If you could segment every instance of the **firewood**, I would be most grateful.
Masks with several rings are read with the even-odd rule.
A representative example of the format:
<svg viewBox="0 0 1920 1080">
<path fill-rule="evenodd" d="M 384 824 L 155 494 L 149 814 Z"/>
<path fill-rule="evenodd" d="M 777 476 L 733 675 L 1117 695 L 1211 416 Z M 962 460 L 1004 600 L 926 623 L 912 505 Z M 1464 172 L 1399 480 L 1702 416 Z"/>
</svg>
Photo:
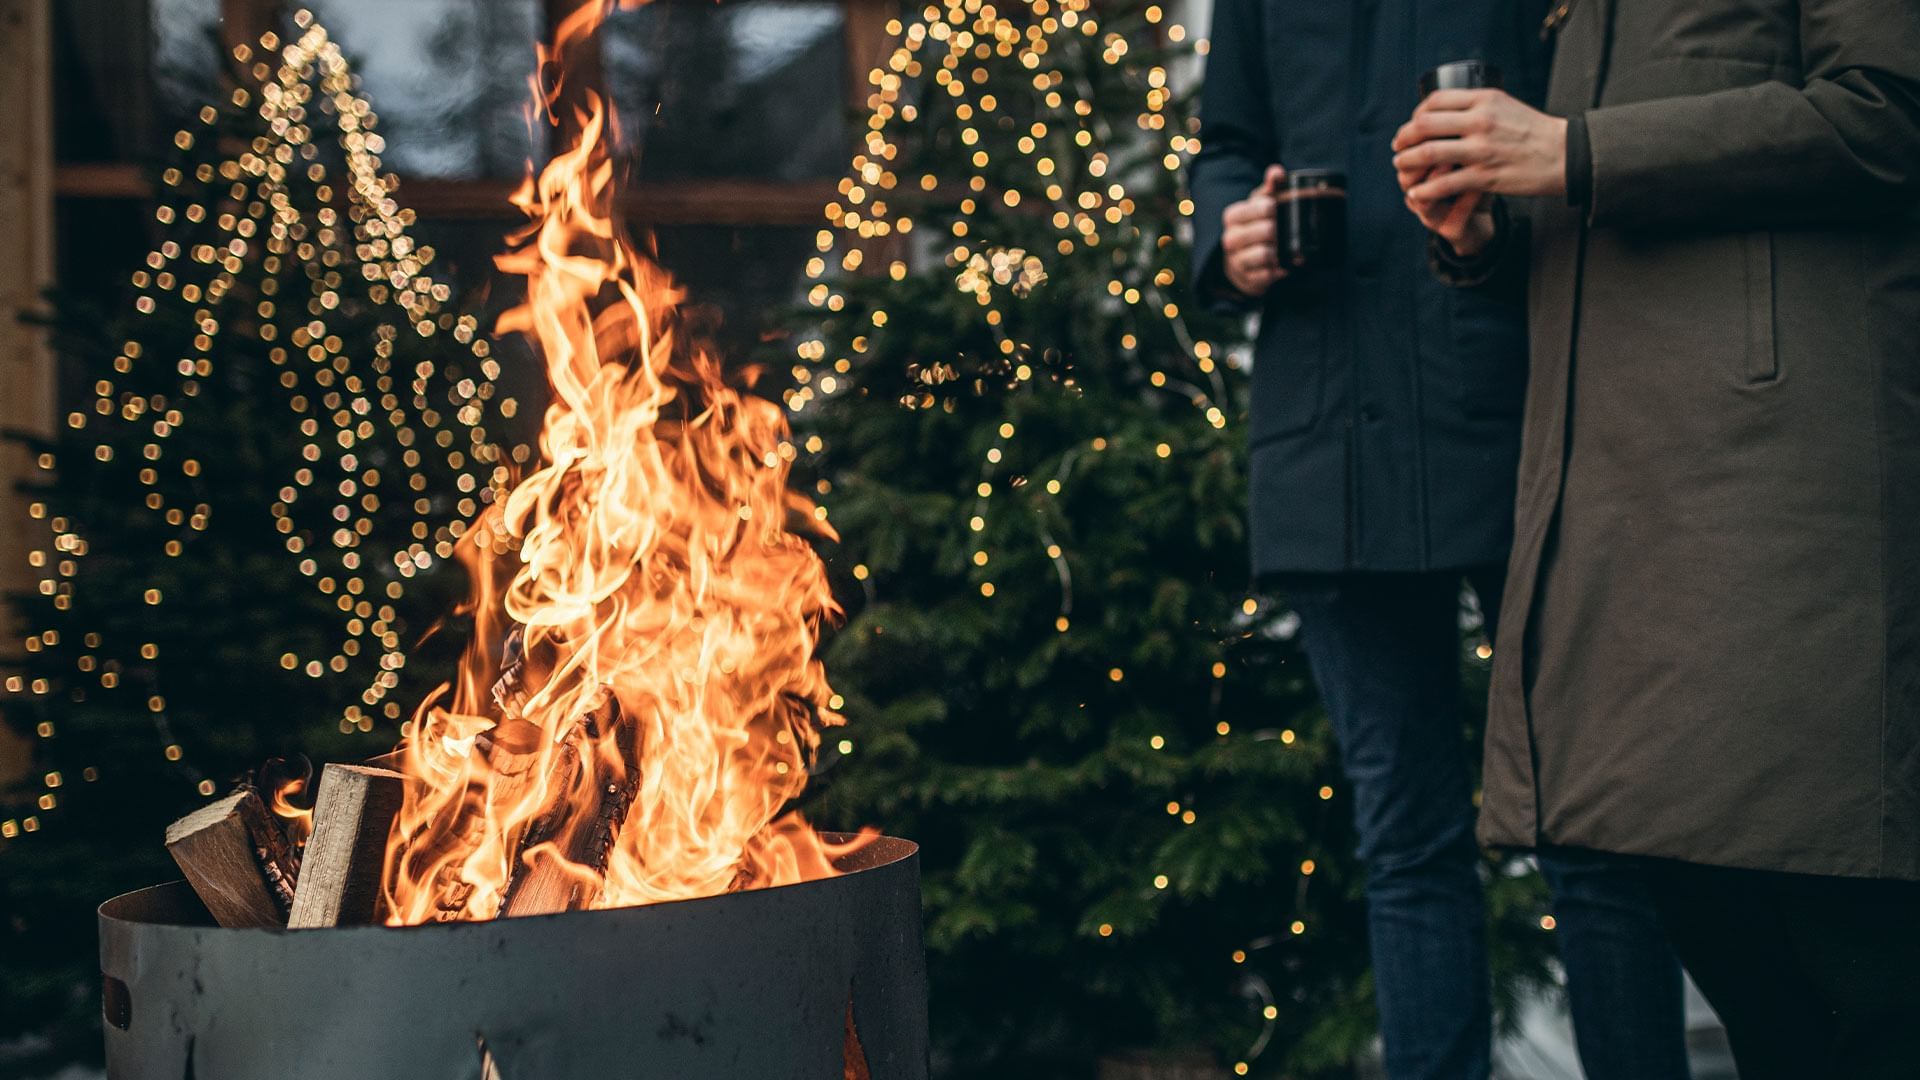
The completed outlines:
<svg viewBox="0 0 1920 1080">
<path fill-rule="evenodd" d="M 252 788 L 243 788 L 174 822 L 166 829 L 165 844 L 195 891 L 220 926 L 227 927 L 284 927 L 294 894 L 299 864 L 289 839 Z"/>
<path fill-rule="evenodd" d="M 562 751 L 556 794 L 571 790 L 572 774 L 581 767 L 581 746 L 589 748 L 610 733 L 616 741 L 624 775 L 605 779 L 597 798 L 590 806 L 554 805 L 528 828 L 516 846 L 518 852 L 500 912 L 503 917 L 547 914 L 589 907 L 598 889 L 567 864 L 583 865 L 596 874 L 605 874 L 612 850 L 640 787 L 635 725 L 623 723 L 620 706 L 610 691 L 602 688 Z"/>
<path fill-rule="evenodd" d="M 523 626 L 515 625 L 503 641 L 499 675 L 492 688 L 492 695 L 497 713 L 504 720 L 518 720 L 523 718 L 524 707 L 530 695 L 529 680 L 525 650 L 525 632 Z"/>
<path fill-rule="evenodd" d="M 301 872 L 287 925 L 292 928 L 306 928 L 372 924 L 381 918 L 381 887 L 388 836 L 403 799 L 405 779 L 400 773 L 354 765 L 330 764 L 323 769 L 314 810 L 314 830 L 304 851 Z"/>
</svg>

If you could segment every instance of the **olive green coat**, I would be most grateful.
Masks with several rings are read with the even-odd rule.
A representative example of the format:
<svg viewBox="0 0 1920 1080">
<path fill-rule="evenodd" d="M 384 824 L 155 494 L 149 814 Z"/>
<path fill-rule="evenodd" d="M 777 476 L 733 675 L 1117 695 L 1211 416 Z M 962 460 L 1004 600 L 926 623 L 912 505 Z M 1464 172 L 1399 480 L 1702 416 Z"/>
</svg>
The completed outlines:
<svg viewBox="0 0 1920 1080">
<path fill-rule="evenodd" d="M 1587 115 L 1593 198 L 1583 210 L 1543 198 L 1526 207 L 1531 247 L 1531 376 L 1519 477 L 1516 540 L 1494 680 L 1481 834 L 1493 846 L 1571 845 L 1718 865 L 1849 876 L 1920 879 L 1920 205 L 1920 0 L 1576 0 L 1561 30 L 1547 108 L 1558 116 Z"/>
</svg>

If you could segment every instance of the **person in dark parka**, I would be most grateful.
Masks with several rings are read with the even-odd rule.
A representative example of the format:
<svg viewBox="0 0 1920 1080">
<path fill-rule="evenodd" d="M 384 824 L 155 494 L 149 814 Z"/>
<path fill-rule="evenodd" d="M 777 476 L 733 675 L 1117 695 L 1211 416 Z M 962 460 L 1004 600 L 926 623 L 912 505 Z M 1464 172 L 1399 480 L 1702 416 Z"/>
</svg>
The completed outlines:
<svg viewBox="0 0 1920 1080">
<path fill-rule="evenodd" d="M 1405 213 L 1391 167 L 1391 135 L 1415 103 L 1419 73 L 1443 62 L 1477 58 L 1496 64 L 1523 98 L 1545 92 L 1542 0 L 1368 0 L 1216 0 L 1202 110 L 1202 148 L 1194 166 L 1196 265 L 1203 292 L 1260 314 L 1250 426 L 1252 559 L 1257 573 L 1282 587 L 1302 620 L 1301 638 L 1339 742 L 1367 876 L 1371 951 L 1389 1077 L 1482 1080 L 1489 1074 L 1490 1009 L 1479 854 L 1473 839 L 1472 776 L 1462 726 L 1459 616 L 1463 577 L 1471 579 L 1493 624 L 1508 550 L 1526 353 L 1522 292 L 1509 281 L 1474 290 L 1447 289 L 1431 275 L 1424 230 Z M 1579 1042 L 1588 1080 L 1667 1080 L 1686 1076 L 1680 973 L 1636 870 L 1606 856 L 1570 851 L 1541 858 L 1554 892 Z M 1348 177 L 1349 247 L 1337 272 L 1284 274 L 1275 255 L 1274 202 L 1286 168 L 1336 169 Z"/>
<path fill-rule="evenodd" d="M 1531 259 L 1533 343 L 1506 631 L 1514 644 L 1497 658 L 1481 834 L 1497 846 L 1569 845 L 1649 857 L 1659 901 L 1684 959 L 1727 1025 L 1743 1077 L 1920 1077 L 1920 610 L 1920 4 L 1912 0 L 1577 0 L 1564 11 L 1546 114 L 1492 91 L 1434 96 L 1395 137 L 1408 204 L 1441 234 L 1444 276 L 1474 286 Z M 1487 193 L 1520 198 L 1504 230 L 1488 210 Z"/>
</svg>

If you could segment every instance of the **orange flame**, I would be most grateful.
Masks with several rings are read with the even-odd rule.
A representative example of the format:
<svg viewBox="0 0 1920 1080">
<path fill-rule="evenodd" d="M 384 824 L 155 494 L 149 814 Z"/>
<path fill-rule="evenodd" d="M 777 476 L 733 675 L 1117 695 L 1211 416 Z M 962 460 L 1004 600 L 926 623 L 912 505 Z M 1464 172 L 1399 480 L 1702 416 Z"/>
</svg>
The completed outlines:
<svg viewBox="0 0 1920 1080">
<path fill-rule="evenodd" d="M 388 922 L 400 924 L 651 903 L 830 876 L 837 853 L 787 807 L 803 788 L 822 727 L 842 723 L 816 652 L 821 622 L 837 613 L 820 558 L 789 522 L 829 536 L 822 514 L 787 485 L 793 450 L 782 409 L 728 381 L 719 358 L 678 330 L 681 290 L 631 243 L 616 214 L 618 187 L 609 145 L 610 108 L 587 92 L 573 143 L 513 197 L 531 219 L 498 266 L 527 280 L 527 302 L 502 316 L 498 329 L 525 334 L 543 354 L 555 397 L 544 418 L 541 466 L 474 524 L 460 544 L 474 583 L 468 609 L 476 630 L 457 681 L 420 706 L 398 758 L 411 783 L 387 849 Z M 564 74 L 567 51 L 596 30 L 613 0 L 596 0 L 563 22 L 548 60 Z M 541 94 L 549 117 L 560 98 L 556 82 Z"/>
<path fill-rule="evenodd" d="M 290 799 L 305 792 L 309 781 L 304 777 L 289 777 L 277 783 L 268 798 L 268 809 L 281 819 L 289 838 L 296 845 L 303 844 L 311 836 L 313 825 L 313 810 L 295 805 Z"/>
</svg>

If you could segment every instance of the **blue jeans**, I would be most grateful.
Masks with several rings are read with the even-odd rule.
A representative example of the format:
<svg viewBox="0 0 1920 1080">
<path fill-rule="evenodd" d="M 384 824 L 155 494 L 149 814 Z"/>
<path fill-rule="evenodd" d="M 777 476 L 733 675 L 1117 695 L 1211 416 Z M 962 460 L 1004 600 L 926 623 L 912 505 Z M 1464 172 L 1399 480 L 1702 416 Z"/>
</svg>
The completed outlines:
<svg viewBox="0 0 1920 1080">
<path fill-rule="evenodd" d="M 1489 1075 L 1491 1030 L 1485 910 L 1474 826 L 1470 750 L 1462 727 L 1459 573 L 1327 575 L 1289 580 L 1286 593 L 1302 620 L 1301 638 L 1341 751 L 1367 883 L 1369 932 L 1388 1078 L 1392 1080 L 1484 1080 Z M 1661 932 L 1639 866 L 1600 852 L 1541 851 L 1541 866 L 1553 893 L 1577 1044 L 1588 1080 L 1684 1080 L 1688 1077 L 1680 966 Z M 1498 611 L 1500 579 L 1498 569 L 1469 575 L 1488 613 Z"/>
</svg>

